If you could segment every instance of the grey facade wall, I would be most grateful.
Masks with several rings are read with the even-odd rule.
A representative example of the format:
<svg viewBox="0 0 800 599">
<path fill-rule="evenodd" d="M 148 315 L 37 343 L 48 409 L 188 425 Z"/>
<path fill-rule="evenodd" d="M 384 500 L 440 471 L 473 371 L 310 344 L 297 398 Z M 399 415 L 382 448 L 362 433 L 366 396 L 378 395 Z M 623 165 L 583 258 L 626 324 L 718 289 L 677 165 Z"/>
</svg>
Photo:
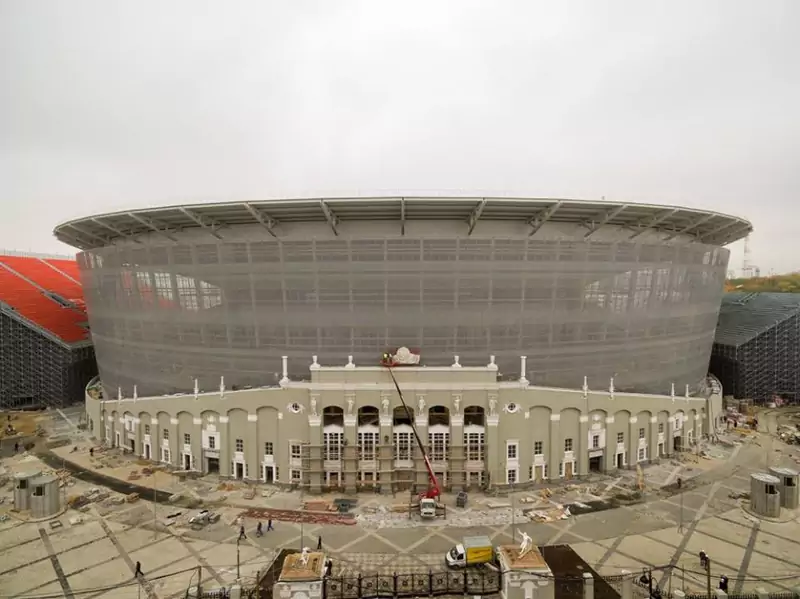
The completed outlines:
<svg viewBox="0 0 800 599">
<path fill-rule="evenodd" d="M 222 476 L 302 486 L 315 493 L 327 488 L 399 490 L 425 488 L 427 476 L 421 453 L 410 438 L 411 456 L 401 454 L 398 435 L 410 428 L 396 418 L 403 406 L 386 371 L 379 368 L 337 368 L 312 369 L 307 382 L 285 382 L 282 387 L 161 398 L 102 400 L 88 393 L 86 404 L 89 426 L 94 437 L 131 450 L 137 455 L 206 473 L 214 459 Z M 495 368 L 437 368 L 396 369 L 406 403 L 414 413 L 416 427 L 431 455 L 434 432 L 450 436 L 441 460 L 432 456 L 434 470 L 446 488 L 453 490 L 484 485 L 530 485 L 538 481 L 567 479 L 587 475 L 591 468 L 604 472 L 657 460 L 691 446 L 692 441 L 712 433 L 723 407 L 719 392 L 691 398 L 596 391 L 587 392 L 538 387 L 518 382 L 498 382 Z M 471 453 L 465 434 L 482 434 L 483 452 Z M 363 434 L 376 434 L 374 452 L 365 448 Z M 333 448 L 325 434 L 339 434 Z"/>
<path fill-rule="evenodd" d="M 524 225 L 505 229 L 491 222 L 481 235 L 465 236 L 462 223 L 418 223 L 402 237 L 395 224 L 363 222 L 335 237 L 326 224 L 291 227 L 279 242 L 260 227 L 225 227 L 223 241 L 192 230 L 169 233 L 177 242 L 155 235 L 142 241 L 85 252 L 78 257 L 102 382 L 114 393 L 121 386 L 129 396 L 134 383 L 144 395 L 189 391 L 193 377 L 199 377 L 204 390 L 214 389 L 221 374 L 230 386 L 253 386 L 277 383 L 276 365 L 281 355 L 290 355 L 294 375 L 305 376 L 303 361 L 315 354 L 326 364 L 352 354 L 357 364 L 374 364 L 386 347 L 420 347 L 427 365 L 449 365 L 456 353 L 468 364 L 494 353 L 503 375 L 517 374 L 517 356 L 528 355 L 528 378 L 538 386 L 579 387 L 584 376 L 603 381 L 614 375 L 620 390 L 654 393 L 668 392 L 670 383 L 697 385 L 706 374 L 729 254 L 728 250 L 703 244 L 613 241 L 613 231 L 596 241 L 584 239 L 584 231 L 543 230 L 546 238 L 530 238 Z M 628 239 L 631 231 L 620 231 L 619 240 Z"/>
</svg>

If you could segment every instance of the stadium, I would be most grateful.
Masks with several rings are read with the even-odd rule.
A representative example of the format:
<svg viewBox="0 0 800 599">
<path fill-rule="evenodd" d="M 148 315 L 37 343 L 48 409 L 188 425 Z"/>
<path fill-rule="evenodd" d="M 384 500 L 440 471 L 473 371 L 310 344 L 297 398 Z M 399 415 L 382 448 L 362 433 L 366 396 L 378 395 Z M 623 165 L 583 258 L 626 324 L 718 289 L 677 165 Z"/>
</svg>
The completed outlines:
<svg viewBox="0 0 800 599">
<path fill-rule="evenodd" d="M 78 258 L 100 376 L 87 394 L 87 413 L 95 435 L 142 455 L 188 469 L 320 488 L 392 482 L 392 486 L 425 482 L 425 473 L 413 449 L 406 446 L 407 414 L 395 415 L 399 403 L 388 376 L 376 364 L 386 348 L 409 347 L 422 354 L 421 364 L 402 371 L 419 427 L 425 427 L 442 478 L 454 487 L 485 483 L 510 484 L 629 466 L 673 453 L 710 431 L 721 406 L 721 389 L 707 374 L 729 254 L 723 246 L 748 234 L 753 226 L 739 217 L 679 207 L 551 199 L 397 197 L 275 200 L 163 207 L 91 216 L 58 225 L 55 237 L 82 250 Z"/>
</svg>

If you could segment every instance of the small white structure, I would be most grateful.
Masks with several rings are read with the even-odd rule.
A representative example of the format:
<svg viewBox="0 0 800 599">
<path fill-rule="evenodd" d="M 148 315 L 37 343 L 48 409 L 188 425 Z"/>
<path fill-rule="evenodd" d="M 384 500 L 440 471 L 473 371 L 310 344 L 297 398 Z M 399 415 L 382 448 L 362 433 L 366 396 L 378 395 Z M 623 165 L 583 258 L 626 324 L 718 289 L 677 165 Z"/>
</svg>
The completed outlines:
<svg viewBox="0 0 800 599">
<path fill-rule="evenodd" d="M 782 467 L 770 467 L 769 473 L 780 480 L 779 490 L 780 494 L 780 502 L 782 507 L 791 510 L 799 508 L 798 483 L 798 478 L 800 478 L 800 473 L 790 468 Z"/>
<path fill-rule="evenodd" d="M 42 474 L 38 472 L 24 473 L 15 475 L 14 494 L 14 509 L 18 512 L 29 512 L 31 518 L 37 519 L 46 518 L 58 514 L 61 509 L 61 496 L 58 478 L 51 474 Z"/>
<path fill-rule="evenodd" d="M 757 515 L 776 518 L 780 516 L 781 503 L 780 488 L 780 479 L 770 474 L 762 473 L 753 473 L 751 477 L 750 506 L 753 513 Z"/>
<path fill-rule="evenodd" d="M 538 549 L 533 546 L 531 538 L 523 532 L 523 540 L 520 546 L 501 546 L 497 548 L 497 556 L 500 568 L 503 573 L 501 595 L 502 599 L 555 599 L 555 586 L 552 572 Z"/>
<path fill-rule="evenodd" d="M 305 546 L 301 553 L 292 554 L 287 556 L 284 562 L 277 582 L 273 588 L 273 596 L 283 599 L 321 599 L 323 592 L 323 581 L 327 561 L 325 554 L 318 552 L 312 552 Z"/>
</svg>

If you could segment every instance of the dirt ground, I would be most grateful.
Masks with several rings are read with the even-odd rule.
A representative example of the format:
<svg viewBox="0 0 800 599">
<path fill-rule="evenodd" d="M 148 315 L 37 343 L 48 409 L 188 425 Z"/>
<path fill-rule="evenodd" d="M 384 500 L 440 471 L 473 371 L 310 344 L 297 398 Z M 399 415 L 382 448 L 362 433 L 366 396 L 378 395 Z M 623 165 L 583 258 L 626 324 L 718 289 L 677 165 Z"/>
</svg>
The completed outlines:
<svg viewBox="0 0 800 599">
<path fill-rule="evenodd" d="M 0 439 L 8 439 L 20 436 L 30 436 L 35 434 L 38 426 L 45 427 L 50 420 L 49 414 L 43 411 L 29 412 L 0 411 Z M 15 429 L 12 434 L 7 433 L 7 426 L 10 425 Z"/>
</svg>

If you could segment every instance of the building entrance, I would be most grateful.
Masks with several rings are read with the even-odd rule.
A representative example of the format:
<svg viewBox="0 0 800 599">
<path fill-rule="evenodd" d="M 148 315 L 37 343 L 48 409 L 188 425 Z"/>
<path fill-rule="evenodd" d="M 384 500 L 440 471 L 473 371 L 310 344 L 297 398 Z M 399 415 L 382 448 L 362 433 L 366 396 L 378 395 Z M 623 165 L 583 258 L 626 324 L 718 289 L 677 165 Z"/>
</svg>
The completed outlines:
<svg viewBox="0 0 800 599">
<path fill-rule="evenodd" d="M 332 472 L 325 472 L 326 482 L 326 486 L 333 488 L 339 488 L 340 484 L 340 474 L 337 470 Z"/>
<path fill-rule="evenodd" d="M 243 479 L 244 477 L 244 464 L 240 462 L 236 462 L 235 464 L 234 475 L 236 479 Z"/>
<path fill-rule="evenodd" d="M 680 436 L 675 436 L 674 438 L 674 442 L 673 447 L 675 452 L 678 452 L 682 450 L 682 437 Z"/>
<path fill-rule="evenodd" d="M 274 466 L 263 466 L 263 478 L 264 482 L 269 484 L 274 483 Z"/>
<path fill-rule="evenodd" d="M 191 470 L 191 455 L 189 454 L 184 454 L 183 457 L 183 466 L 184 470 Z"/>
<path fill-rule="evenodd" d="M 603 456 L 597 456 L 589 458 L 589 468 L 590 472 L 600 473 L 603 472 Z"/>
<path fill-rule="evenodd" d="M 136 444 L 135 440 L 131 439 L 132 440 L 129 440 L 130 449 L 131 453 L 135 455 L 136 451 Z"/>
<path fill-rule="evenodd" d="M 411 489 L 413 480 L 413 472 L 406 470 L 395 470 L 394 475 L 393 486 L 395 491 L 405 491 Z"/>
<path fill-rule="evenodd" d="M 219 458 L 213 458 L 209 457 L 207 460 L 207 473 L 212 474 L 219 474 L 220 469 L 219 464 Z"/>
</svg>

